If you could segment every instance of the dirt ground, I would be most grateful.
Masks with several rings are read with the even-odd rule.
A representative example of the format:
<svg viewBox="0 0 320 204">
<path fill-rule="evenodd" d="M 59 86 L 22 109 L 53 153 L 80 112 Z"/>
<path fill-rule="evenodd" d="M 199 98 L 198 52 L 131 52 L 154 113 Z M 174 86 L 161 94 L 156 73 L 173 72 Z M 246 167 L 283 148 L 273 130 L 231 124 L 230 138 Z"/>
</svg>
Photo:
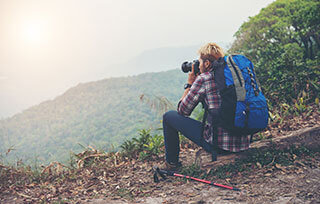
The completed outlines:
<svg viewBox="0 0 320 204">
<path fill-rule="evenodd" d="M 262 167 L 255 167 L 251 171 L 247 171 L 227 179 L 219 179 L 215 178 L 214 182 L 239 188 L 241 192 L 212 186 L 194 181 L 190 181 L 175 177 L 168 177 L 166 180 L 162 180 L 158 183 L 154 183 L 152 171 L 150 167 L 158 164 L 155 162 L 150 163 L 136 162 L 108 172 L 103 176 L 89 176 L 98 174 L 94 172 L 87 171 L 88 177 L 76 178 L 76 182 L 65 182 L 61 184 L 53 183 L 47 183 L 36 185 L 21 186 L 1 193 L 0 199 L 0 203 L 88 203 L 93 204 L 116 203 L 320 203 L 320 153 L 311 156 L 306 156 L 302 158 L 296 158 L 293 164 L 286 166 L 282 166 L 279 164 Z M 182 154 L 192 154 L 192 152 L 185 152 Z"/>
<path fill-rule="evenodd" d="M 170 178 L 157 184 L 152 183 L 152 176 L 141 175 L 141 179 L 137 182 L 144 187 L 144 197 L 134 197 L 128 198 L 125 194 L 109 197 L 87 200 L 83 200 L 82 203 L 102 204 L 103 203 L 193 203 L 280 203 L 320 203 L 320 156 L 318 155 L 314 158 L 308 158 L 308 160 L 296 161 L 292 166 L 285 166 L 277 165 L 278 168 L 263 168 L 246 173 L 246 175 L 240 175 L 233 178 L 224 180 L 220 179 L 214 182 L 241 188 L 241 192 L 216 187 L 194 181 L 186 181 L 179 178 Z"/>
</svg>

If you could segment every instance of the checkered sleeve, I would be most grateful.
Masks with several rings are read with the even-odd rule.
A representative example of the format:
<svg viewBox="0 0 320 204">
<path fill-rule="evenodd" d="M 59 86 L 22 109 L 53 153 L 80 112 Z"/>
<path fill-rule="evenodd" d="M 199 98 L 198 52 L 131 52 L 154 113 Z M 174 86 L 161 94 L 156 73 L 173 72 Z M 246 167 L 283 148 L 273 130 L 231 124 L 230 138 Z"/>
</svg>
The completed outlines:
<svg viewBox="0 0 320 204">
<path fill-rule="evenodd" d="M 178 113 L 189 117 L 193 110 L 197 105 L 198 104 L 205 93 L 204 80 L 202 76 L 200 75 L 199 75 L 194 82 L 187 95 L 179 102 L 178 107 Z"/>
</svg>

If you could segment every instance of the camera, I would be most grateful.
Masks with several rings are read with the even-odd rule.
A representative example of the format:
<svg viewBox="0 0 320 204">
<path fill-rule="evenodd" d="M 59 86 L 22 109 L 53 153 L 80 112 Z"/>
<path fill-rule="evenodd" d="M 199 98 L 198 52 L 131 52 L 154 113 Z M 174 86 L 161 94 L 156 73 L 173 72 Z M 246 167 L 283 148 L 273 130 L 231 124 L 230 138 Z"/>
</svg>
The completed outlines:
<svg viewBox="0 0 320 204">
<path fill-rule="evenodd" d="M 193 62 L 189 62 L 187 61 L 182 64 L 181 68 L 184 73 L 191 72 L 192 70 L 192 64 L 194 64 L 194 74 L 196 75 L 200 72 L 199 65 L 199 63 L 200 65 L 199 60 L 193 60 Z"/>
</svg>

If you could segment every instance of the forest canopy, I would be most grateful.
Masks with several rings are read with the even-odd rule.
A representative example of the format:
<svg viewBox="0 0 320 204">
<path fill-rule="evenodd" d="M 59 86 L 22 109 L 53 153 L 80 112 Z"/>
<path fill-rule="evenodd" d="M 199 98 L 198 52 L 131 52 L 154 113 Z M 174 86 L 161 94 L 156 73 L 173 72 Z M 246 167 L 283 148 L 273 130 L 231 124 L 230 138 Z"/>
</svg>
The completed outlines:
<svg viewBox="0 0 320 204">
<path fill-rule="evenodd" d="M 257 74 L 267 97 L 271 105 L 275 105 L 281 102 L 291 103 L 299 98 L 303 98 L 308 102 L 314 102 L 315 98 L 319 97 L 320 87 L 319 81 L 320 71 L 319 67 L 320 49 L 320 1 L 316 0 L 278 0 L 261 10 L 259 14 L 251 18 L 241 26 L 235 34 L 236 39 L 229 51 L 231 53 L 240 53 L 245 55 L 252 60 L 255 65 Z"/>
</svg>

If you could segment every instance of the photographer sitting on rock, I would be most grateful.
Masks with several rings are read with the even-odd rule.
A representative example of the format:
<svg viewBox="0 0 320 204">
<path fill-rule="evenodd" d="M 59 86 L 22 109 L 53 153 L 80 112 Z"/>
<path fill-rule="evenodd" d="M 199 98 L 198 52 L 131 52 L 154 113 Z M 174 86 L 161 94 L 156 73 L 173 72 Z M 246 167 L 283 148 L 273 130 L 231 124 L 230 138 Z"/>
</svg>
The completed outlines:
<svg viewBox="0 0 320 204">
<path fill-rule="evenodd" d="M 199 59 L 193 63 L 189 63 L 189 67 L 191 68 L 182 98 L 179 102 L 177 111 L 168 111 L 163 116 L 163 126 L 165 146 L 165 154 L 166 160 L 164 168 L 173 171 L 177 170 L 181 167 L 181 163 L 179 160 L 179 153 L 180 149 L 178 132 L 182 133 L 182 134 L 193 142 L 202 147 L 207 152 L 212 153 L 212 151 L 221 152 L 237 152 L 245 150 L 249 148 L 250 140 L 250 135 L 240 136 L 231 135 L 228 131 L 221 127 L 216 127 L 212 128 L 212 121 L 216 120 L 208 115 L 204 119 L 203 123 L 188 117 L 192 112 L 199 102 L 210 109 L 218 109 L 221 105 L 221 97 L 217 87 L 216 80 L 212 72 L 215 66 L 215 64 L 223 61 L 224 53 L 221 47 L 214 43 L 208 43 L 199 49 Z"/>
</svg>

